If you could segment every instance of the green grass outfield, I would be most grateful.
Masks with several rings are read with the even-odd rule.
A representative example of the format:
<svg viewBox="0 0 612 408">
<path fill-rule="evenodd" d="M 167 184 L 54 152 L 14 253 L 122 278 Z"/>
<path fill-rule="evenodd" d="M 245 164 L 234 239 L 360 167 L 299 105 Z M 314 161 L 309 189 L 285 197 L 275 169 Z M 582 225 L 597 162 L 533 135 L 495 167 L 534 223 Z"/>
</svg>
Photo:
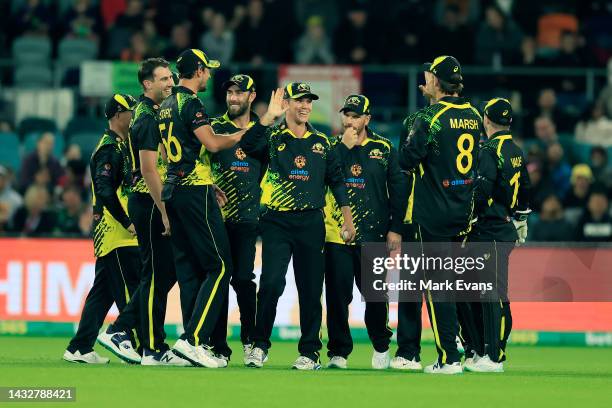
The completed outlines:
<svg viewBox="0 0 612 408">
<path fill-rule="evenodd" d="M 350 369 L 346 371 L 326 370 L 315 372 L 291 371 L 290 366 L 297 355 L 297 344 L 293 342 L 276 342 L 270 352 L 270 360 L 262 370 L 242 367 L 241 345 L 231 342 L 236 356 L 227 369 L 180 368 L 127 366 L 113 357 L 109 366 L 91 366 L 67 363 L 60 360 L 69 338 L 18 337 L 4 336 L 0 338 L 0 386 L 44 386 L 49 387 L 74 386 L 77 390 L 77 403 L 28 403 L 15 406 L 120 407 L 138 408 L 143 407 L 239 407 L 243 408 L 260 407 L 335 407 L 464 407 L 612 407 L 612 348 L 535 347 L 517 346 L 509 348 L 509 360 L 504 374 L 483 374 L 465 373 L 460 376 L 433 376 L 420 373 L 406 373 L 389 370 L 375 371 L 370 369 L 371 348 L 366 344 L 357 344 L 349 360 Z M 423 360 L 428 363 L 434 360 L 433 345 L 424 345 Z M 111 356 L 106 350 L 96 345 L 99 354 Z M 0 403 L 3 407 L 14 404 Z"/>
</svg>

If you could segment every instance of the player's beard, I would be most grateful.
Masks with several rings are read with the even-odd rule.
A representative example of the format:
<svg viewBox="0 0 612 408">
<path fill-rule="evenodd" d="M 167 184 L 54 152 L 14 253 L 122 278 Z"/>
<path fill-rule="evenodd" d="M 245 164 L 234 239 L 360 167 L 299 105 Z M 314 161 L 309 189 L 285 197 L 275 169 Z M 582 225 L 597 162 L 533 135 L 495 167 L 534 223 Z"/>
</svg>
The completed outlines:
<svg viewBox="0 0 612 408">
<path fill-rule="evenodd" d="M 232 119 L 239 117 L 246 113 L 249 108 L 249 106 L 248 101 L 237 105 L 228 105 L 228 116 L 231 120 Z"/>
</svg>

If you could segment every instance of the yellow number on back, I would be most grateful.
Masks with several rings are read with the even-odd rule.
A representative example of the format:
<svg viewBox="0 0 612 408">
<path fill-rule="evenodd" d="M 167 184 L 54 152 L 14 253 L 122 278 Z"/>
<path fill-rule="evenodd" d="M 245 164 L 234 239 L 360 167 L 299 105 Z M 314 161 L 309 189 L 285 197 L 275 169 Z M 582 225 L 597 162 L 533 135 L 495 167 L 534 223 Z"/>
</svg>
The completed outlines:
<svg viewBox="0 0 612 408">
<path fill-rule="evenodd" d="M 474 137 L 468 133 L 464 133 L 458 138 L 457 143 L 457 147 L 459 151 L 456 160 L 456 164 L 458 171 L 462 174 L 467 174 L 472 167 L 473 161 L 473 157 L 472 152 L 474 148 Z M 465 166 L 463 163 L 465 157 L 467 159 L 467 163 Z M 467 147 L 465 147 L 465 143 L 467 140 Z"/>
<path fill-rule="evenodd" d="M 174 122 L 170 122 L 166 138 L 163 137 L 163 133 L 166 129 L 166 125 L 163 123 L 159 124 L 159 128 L 162 135 L 162 141 L 164 145 L 167 155 L 169 162 L 179 162 L 182 157 L 182 148 L 178 138 L 172 135 L 173 123 Z"/>
<path fill-rule="evenodd" d="M 511 204 L 510 208 L 514 208 L 517 202 L 517 199 L 519 187 L 520 170 L 514 174 L 510 181 L 510 185 L 514 187 L 513 195 Z"/>
</svg>

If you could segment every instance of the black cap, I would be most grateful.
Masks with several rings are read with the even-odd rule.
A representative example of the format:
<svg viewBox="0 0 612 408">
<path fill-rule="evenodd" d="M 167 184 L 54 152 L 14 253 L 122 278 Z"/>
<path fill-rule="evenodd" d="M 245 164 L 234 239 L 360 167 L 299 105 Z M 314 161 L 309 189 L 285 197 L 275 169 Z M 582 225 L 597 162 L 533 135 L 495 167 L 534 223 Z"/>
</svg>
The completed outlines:
<svg viewBox="0 0 612 408">
<path fill-rule="evenodd" d="M 194 72 L 199 68 L 211 68 L 209 69 L 219 68 L 221 64 L 218 60 L 209 60 L 205 53 L 201 50 L 197 49 L 187 49 L 180 54 L 176 66 L 179 74 L 188 74 Z"/>
<path fill-rule="evenodd" d="M 350 95 L 345 99 L 344 106 L 340 110 L 340 112 L 344 112 L 349 111 L 353 112 L 359 115 L 370 115 L 370 101 L 366 96 L 362 95 Z"/>
<path fill-rule="evenodd" d="M 178 85 L 180 78 L 178 73 L 173 71 L 172 74 L 172 76 L 175 86 Z"/>
<path fill-rule="evenodd" d="M 320 98 L 316 94 L 312 93 L 309 85 L 305 83 L 301 82 L 294 82 L 287 85 L 284 90 L 284 99 L 298 99 L 304 97 L 309 98 L 313 100 L 317 100 Z"/>
<path fill-rule="evenodd" d="M 423 67 L 424 71 L 430 72 L 440 79 L 453 84 L 459 84 L 463 81 L 460 64 L 456 58 L 451 56 L 440 56 L 435 58 L 433 62 L 424 64 Z"/>
<path fill-rule="evenodd" d="M 251 92 L 255 91 L 255 83 L 253 79 L 248 75 L 243 74 L 239 74 L 233 76 L 222 84 L 222 89 L 226 90 L 234 85 L 238 87 L 242 92 L 251 91 Z"/>
<path fill-rule="evenodd" d="M 512 122 L 513 113 L 511 104 L 507 99 L 501 98 L 493 98 L 485 105 L 484 110 L 484 114 L 493 122 L 499 125 L 505 126 L 509 126 Z"/>
<path fill-rule="evenodd" d="M 132 111 L 135 107 L 137 103 L 135 98 L 128 94 L 114 94 L 108 101 L 105 106 L 105 114 L 106 118 L 110 120 L 115 114 L 119 112 Z"/>
</svg>

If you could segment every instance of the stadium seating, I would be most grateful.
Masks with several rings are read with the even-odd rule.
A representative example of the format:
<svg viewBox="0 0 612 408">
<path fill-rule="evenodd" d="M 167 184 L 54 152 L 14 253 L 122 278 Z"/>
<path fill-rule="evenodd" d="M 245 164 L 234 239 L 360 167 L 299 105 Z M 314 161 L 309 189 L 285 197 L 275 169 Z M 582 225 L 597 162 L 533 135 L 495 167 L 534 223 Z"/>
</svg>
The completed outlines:
<svg viewBox="0 0 612 408">
<path fill-rule="evenodd" d="M 19 125 L 18 130 L 19 135 L 23 137 L 28 133 L 37 132 L 46 132 L 44 131 L 56 132 L 57 128 L 56 124 L 54 120 L 50 119 L 35 117 L 27 117 L 22 120 Z"/>
<path fill-rule="evenodd" d="M 17 66 L 30 65 L 41 65 L 39 64 L 49 65 L 50 61 L 52 46 L 49 38 L 36 36 L 24 36 L 16 39 L 13 44 L 12 49 L 13 57 Z"/>
<path fill-rule="evenodd" d="M 42 132 L 31 132 L 25 135 L 22 146 L 22 150 L 23 154 L 27 154 L 35 149 L 39 138 Z M 63 157 L 64 147 L 65 149 L 64 137 L 60 132 L 55 133 L 55 134 L 53 155 L 57 158 Z"/>
<path fill-rule="evenodd" d="M 44 65 L 28 65 L 16 68 L 14 80 L 15 86 L 28 89 L 37 88 L 48 88 L 52 86 L 53 82 L 53 74 L 51 69 Z"/>
<path fill-rule="evenodd" d="M 64 131 L 66 139 L 70 139 L 72 135 L 77 133 L 90 132 L 96 132 L 101 133 L 107 125 L 107 121 L 103 119 L 85 116 L 76 116 L 71 119 L 68 123 Z"/>
<path fill-rule="evenodd" d="M 67 140 L 69 144 L 77 144 L 81 148 L 82 156 L 86 161 L 88 160 L 95 148 L 101 136 L 101 132 L 79 132 L 74 134 Z"/>
<path fill-rule="evenodd" d="M 0 164 L 9 167 L 14 171 L 17 171 L 19 168 L 21 163 L 20 148 L 20 143 L 18 135 L 12 133 L 2 132 L 0 135 L 0 144 L 2 147 L 0 150 Z"/>
</svg>

